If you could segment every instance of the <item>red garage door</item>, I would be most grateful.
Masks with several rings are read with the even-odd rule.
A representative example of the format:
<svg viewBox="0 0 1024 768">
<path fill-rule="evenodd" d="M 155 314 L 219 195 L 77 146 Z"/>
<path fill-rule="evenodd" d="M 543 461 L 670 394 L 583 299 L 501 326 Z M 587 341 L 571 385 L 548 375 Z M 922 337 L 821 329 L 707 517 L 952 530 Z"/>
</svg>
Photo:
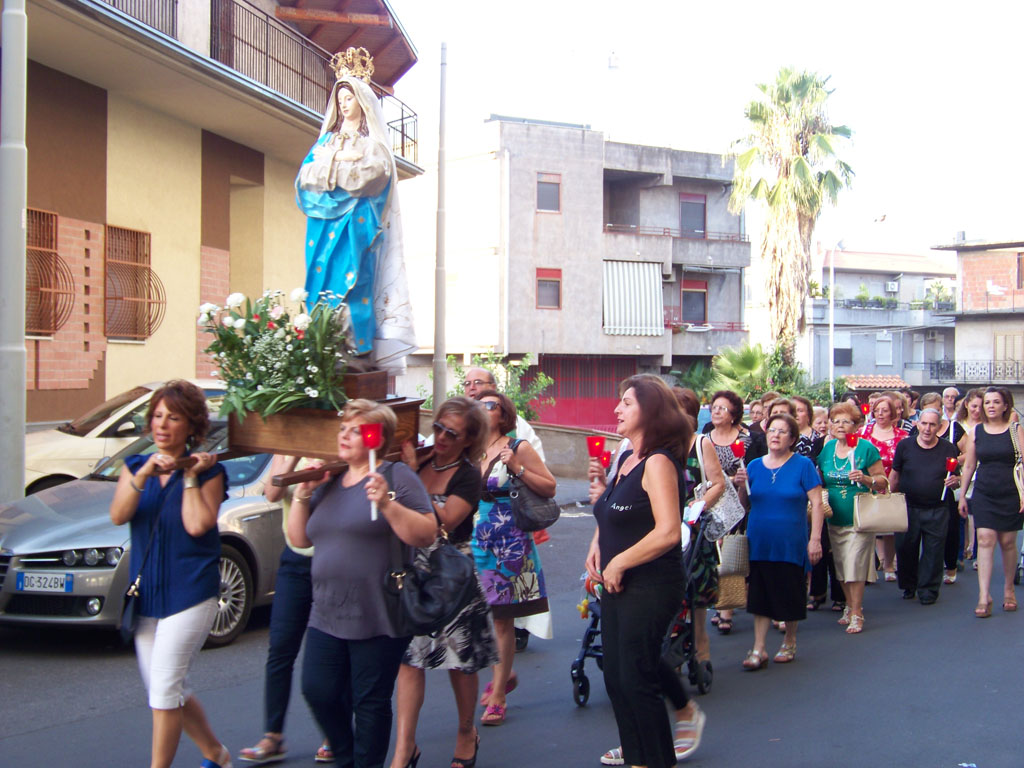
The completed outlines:
<svg viewBox="0 0 1024 768">
<path fill-rule="evenodd" d="M 613 412 L 619 398 L 618 388 L 620 383 L 637 372 L 636 359 L 613 357 L 541 355 L 538 366 L 531 367 L 530 375 L 540 370 L 555 380 L 553 386 L 544 393 L 544 397 L 554 398 L 554 404 L 538 408 L 538 421 L 593 430 L 615 431 L 615 421 Z"/>
</svg>

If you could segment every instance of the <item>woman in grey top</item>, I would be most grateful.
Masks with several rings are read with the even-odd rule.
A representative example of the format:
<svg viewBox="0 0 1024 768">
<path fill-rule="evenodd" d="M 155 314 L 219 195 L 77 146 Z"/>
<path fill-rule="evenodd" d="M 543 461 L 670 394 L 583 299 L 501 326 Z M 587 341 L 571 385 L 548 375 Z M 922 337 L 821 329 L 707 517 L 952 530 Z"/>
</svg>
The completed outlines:
<svg viewBox="0 0 1024 768">
<path fill-rule="evenodd" d="M 360 435 L 360 424 L 381 423 L 383 440 L 381 453 L 386 455 L 398 422 L 389 407 L 366 400 L 352 400 L 344 406 L 338 438 L 338 457 L 349 464 L 342 474 L 300 484 L 295 491 L 288 526 L 289 539 L 298 547 L 315 546 L 312 564 L 313 605 L 309 617 L 301 689 L 340 763 L 365 768 L 382 766 L 388 750 L 392 720 L 391 699 L 402 656 L 411 638 L 398 635 L 386 605 L 385 588 L 392 533 L 407 545 L 422 547 L 434 542 L 437 529 L 429 496 L 414 471 L 400 462 L 390 466 L 391 489 L 383 473 L 369 471 L 369 453 Z M 378 503 L 378 520 L 371 520 L 371 501 Z"/>
</svg>

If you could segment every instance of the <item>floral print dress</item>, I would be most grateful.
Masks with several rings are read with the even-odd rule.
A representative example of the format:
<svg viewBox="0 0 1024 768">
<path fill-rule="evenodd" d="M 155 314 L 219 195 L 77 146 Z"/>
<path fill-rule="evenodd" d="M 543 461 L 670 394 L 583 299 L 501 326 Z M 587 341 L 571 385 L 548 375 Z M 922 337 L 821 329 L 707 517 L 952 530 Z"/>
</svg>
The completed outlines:
<svg viewBox="0 0 1024 768">
<path fill-rule="evenodd" d="M 893 437 L 887 440 L 883 440 L 876 438 L 873 434 L 875 423 L 873 422 L 864 427 L 860 434 L 878 449 L 882 462 L 885 475 L 888 477 L 892 468 L 896 444 L 907 437 L 908 433 L 898 427 L 893 427 Z"/>
<path fill-rule="evenodd" d="M 472 549 L 478 575 L 487 600 L 496 619 L 519 617 L 542 613 L 548 610 L 547 592 L 538 552 L 531 535 L 520 530 L 514 523 L 509 499 L 510 481 L 505 464 L 497 461 L 484 482 L 484 489 L 474 519 Z"/>
</svg>

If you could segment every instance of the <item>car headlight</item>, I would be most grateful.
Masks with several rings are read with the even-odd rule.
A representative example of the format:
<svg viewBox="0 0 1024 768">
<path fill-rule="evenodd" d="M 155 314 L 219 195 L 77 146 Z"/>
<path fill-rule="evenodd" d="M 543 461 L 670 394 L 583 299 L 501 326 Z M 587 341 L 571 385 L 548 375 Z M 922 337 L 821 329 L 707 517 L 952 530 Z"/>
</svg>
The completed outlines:
<svg viewBox="0 0 1024 768">
<path fill-rule="evenodd" d="M 70 550 L 63 553 L 62 560 L 65 566 L 70 567 L 74 566 L 82 559 L 82 555 L 76 550 Z"/>
<path fill-rule="evenodd" d="M 106 550 L 105 561 L 108 566 L 116 566 L 120 559 L 123 553 L 122 549 L 118 547 L 113 547 Z"/>
<path fill-rule="evenodd" d="M 91 566 L 97 565 L 103 557 L 105 553 L 95 548 L 91 548 L 85 552 L 84 559 L 86 565 Z"/>
</svg>

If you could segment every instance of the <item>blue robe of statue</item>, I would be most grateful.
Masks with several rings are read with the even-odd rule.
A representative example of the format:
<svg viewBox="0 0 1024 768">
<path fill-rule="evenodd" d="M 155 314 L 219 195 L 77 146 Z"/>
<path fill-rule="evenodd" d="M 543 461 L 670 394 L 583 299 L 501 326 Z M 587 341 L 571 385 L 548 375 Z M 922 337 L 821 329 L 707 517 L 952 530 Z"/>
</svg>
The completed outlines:
<svg viewBox="0 0 1024 768">
<path fill-rule="evenodd" d="M 305 246 L 306 274 L 305 288 L 311 304 L 321 298 L 335 306 L 342 301 L 347 302 L 351 314 L 352 336 L 349 342 L 358 355 L 368 353 L 372 349 L 376 328 L 374 309 L 374 283 L 381 240 L 381 220 L 392 182 L 389 178 L 382 191 L 373 196 L 357 197 L 339 186 L 324 192 L 316 192 L 296 187 L 296 202 L 307 218 Z M 333 133 L 325 133 L 312 148 L 303 162 L 303 167 L 314 161 L 314 151 L 333 138 Z M 334 296 L 320 296 L 327 292 L 333 292 Z"/>
</svg>

